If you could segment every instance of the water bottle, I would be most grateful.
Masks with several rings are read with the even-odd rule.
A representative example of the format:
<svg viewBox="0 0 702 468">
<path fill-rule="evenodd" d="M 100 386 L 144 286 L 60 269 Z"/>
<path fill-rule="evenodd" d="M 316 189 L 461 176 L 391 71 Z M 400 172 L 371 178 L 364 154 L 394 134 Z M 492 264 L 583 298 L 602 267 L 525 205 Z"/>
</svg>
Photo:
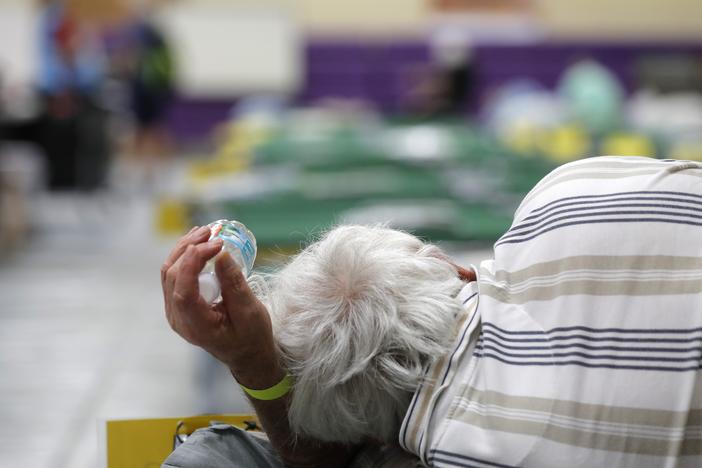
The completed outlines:
<svg viewBox="0 0 702 468">
<path fill-rule="evenodd" d="M 227 251 L 240 268 L 245 277 L 249 276 L 252 270 L 257 251 L 256 239 L 251 231 L 243 223 L 223 219 L 212 222 L 208 225 L 211 232 L 209 240 L 219 237 L 223 240 L 223 250 Z M 215 258 L 207 262 L 199 276 L 199 288 L 200 294 L 206 302 L 212 303 L 220 296 L 221 290 L 215 271 Z"/>
</svg>

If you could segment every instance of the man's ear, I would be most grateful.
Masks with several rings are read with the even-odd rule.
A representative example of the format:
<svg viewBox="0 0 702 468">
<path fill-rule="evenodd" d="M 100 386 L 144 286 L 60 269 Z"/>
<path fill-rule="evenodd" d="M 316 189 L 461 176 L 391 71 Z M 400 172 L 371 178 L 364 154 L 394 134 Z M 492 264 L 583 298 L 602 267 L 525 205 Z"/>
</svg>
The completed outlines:
<svg viewBox="0 0 702 468">
<path fill-rule="evenodd" d="M 467 269 L 463 267 L 453 264 L 455 266 L 458 273 L 459 278 L 465 281 L 470 282 L 475 281 L 477 280 L 477 276 L 474 270 L 470 269 Z"/>
<path fill-rule="evenodd" d="M 435 257 L 445 261 L 451 264 L 456 270 L 460 279 L 464 281 L 471 282 L 477 280 L 477 276 L 475 272 L 471 269 L 467 269 L 456 264 L 440 249 L 433 245 L 429 245 L 428 248 L 427 255 Z"/>
</svg>

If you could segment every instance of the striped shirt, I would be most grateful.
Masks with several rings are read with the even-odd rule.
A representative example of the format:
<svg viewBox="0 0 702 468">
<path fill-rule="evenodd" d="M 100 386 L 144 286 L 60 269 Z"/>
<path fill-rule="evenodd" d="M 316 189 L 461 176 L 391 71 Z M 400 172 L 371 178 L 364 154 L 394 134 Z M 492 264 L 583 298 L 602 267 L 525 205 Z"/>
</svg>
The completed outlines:
<svg viewBox="0 0 702 468">
<path fill-rule="evenodd" d="M 567 164 L 550 173 L 528 194 L 516 212 L 512 226 L 495 244 L 494 259 L 480 263 L 477 282 L 467 285 L 459 297 L 465 304 L 452 351 L 432 366 L 414 396 L 400 432 L 400 444 L 430 466 L 471 467 L 702 467 L 702 163 L 638 158 L 598 157 Z"/>
</svg>

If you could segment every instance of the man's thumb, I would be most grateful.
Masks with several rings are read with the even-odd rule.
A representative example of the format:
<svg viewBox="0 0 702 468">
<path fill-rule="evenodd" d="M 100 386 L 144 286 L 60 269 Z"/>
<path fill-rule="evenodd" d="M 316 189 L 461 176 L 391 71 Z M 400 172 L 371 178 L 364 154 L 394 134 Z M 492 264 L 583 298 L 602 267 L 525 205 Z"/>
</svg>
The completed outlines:
<svg viewBox="0 0 702 468">
<path fill-rule="evenodd" d="M 226 305 L 232 305 L 236 304 L 243 305 L 249 302 L 252 298 L 252 293 L 244 276 L 240 268 L 232 258 L 227 251 L 223 251 L 217 255 L 215 263 L 215 271 L 220 283 L 222 297 Z"/>
</svg>

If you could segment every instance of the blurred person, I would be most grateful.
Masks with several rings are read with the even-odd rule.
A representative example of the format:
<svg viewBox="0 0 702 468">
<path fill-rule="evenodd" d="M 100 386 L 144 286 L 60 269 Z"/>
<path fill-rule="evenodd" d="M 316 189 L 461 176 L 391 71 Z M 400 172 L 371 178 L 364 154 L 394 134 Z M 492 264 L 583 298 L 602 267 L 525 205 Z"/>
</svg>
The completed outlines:
<svg viewBox="0 0 702 468">
<path fill-rule="evenodd" d="M 114 95 L 124 127 L 122 152 L 125 157 L 116 168 L 117 176 L 128 188 L 133 185 L 151 192 L 162 180 L 164 164 L 171 151 L 172 144 L 166 121 L 174 96 L 175 70 L 172 51 L 167 39 L 156 21 L 152 6 L 144 5 L 131 9 L 125 21 L 121 22 L 111 31 L 109 43 L 109 54 Z"/>
<path fill-rule="evenodd" d="M 39 39 L 39 66 L 36 84 L 41 103 L 41 110 L 37 116 L 26 120 L 3 123 L 3 139 L 29 141 L 37 144 L 46 156 L 48 164 L 49 187 L 53 189 L 77 188 L 86 189 L 96 189 L 104 184 L 111 150 L 107 126 L 107 116 L 100 104 L 100 95 L 105 69 L 105 63 L 98 34 L 89 27 L 75 20 L 62 0 L 42 0 L 40 4 Z"/>
<path fill-rule="evenodd" d="M 473 58 L 473 49 L 466 28 L 458 26 L 444 26 L 437 31 L 432 38 L 430 45 L 432 57 L 442 92 L 438 100 L 444 105 L 440 110 L 450 114 L 461 114 L 465 109 L 466 105 L 471 103 L 475 79 L 475 64 Z"/>
<path fill-rule="evenodd" d="M 79 95 L 89 96 L 94 95 L 100 86 L 105 64 L 95 33 L 75 19 L 62 0 L 42 0 L 40 15 L 40 56 L 37 88 L 46 96 L 57 98 L 51 104 L 60 108 L 57 112 L 67 114 L 71 112 L 69 100 L 76 99 Z"/>
<path fill-rule="evenodd" d="M 77 187 L 90 189 L 97 188 L 104 183 L 110 151 L 107 130 L 107 117 L 98 102 L 105 71 L 105 60 L 97 32 L 74 18 L 62 0 L 44 0 L 42 4 L 40 34 L 40 55 L 38 85 L 45 106 L 39 138 L 40 144 L 47 154 L 49 162 L 50 186 L 57 188 Z"/>
<path fill-rule="evenodd" d="M 461 115 L 473 104 L 473 97 L 476 69 L 473 57 L 473 50 L 470 39 L 465 28 L 453 25 L 440 27 L 432 36 L 429 42 L 431 61 L 429 68 L 414 71 L 418 76 L 418 85 L 410 91 L 409 101 L 412 110 L 429 117 L 439 117 Z"/>
<path fill-rule="evenodd" d="M 148 165 L 152 163 L 151 159 L 160 160 L 169 153 L 170 139 L 165 124 L 167 113 L 173 98 L 173 91 L 175 80 L 175 70 L 172 51 L 166 38 L 149 13 L 143 13 L 129 28 L 130 41 L 128 81 L 130 86 L 131 103 L 135 124 L 134 144 L 132 151 Z"/>
<path fill-rule="evenodd" d="M 406 233 L 381 227 L 339 226 L 305 249 L 267 282 L 253 281 L 255 295 L 233 260 L 221 251 L 221 240 L 208 241 L 209 229 L 197 227 L 180 240 L 163 265 L 161 273 L 168 322 L 187 341 L 203 348 L 227 365 L 248 396 L 266 432 L 266 439 L 223 425 L 197 431 L 165 461 L 163 467 L 286 466 L 304 467 L 337 466 L 575 466 L 698 467 L 702 462 L 702 286 L 701 163 L 643 158 L 599 157 L 565 164 L 548 175 L 527 195 L 516 212 L 512 226 L 495 244 L 494 257 L 468 269 L 456 265 L 438 248 Z M 210 306 L 199 296 L 197 277 L 207 260 L 217 255 L 216 270 L 222 286 L 222 301 Z"/>
</svg>

